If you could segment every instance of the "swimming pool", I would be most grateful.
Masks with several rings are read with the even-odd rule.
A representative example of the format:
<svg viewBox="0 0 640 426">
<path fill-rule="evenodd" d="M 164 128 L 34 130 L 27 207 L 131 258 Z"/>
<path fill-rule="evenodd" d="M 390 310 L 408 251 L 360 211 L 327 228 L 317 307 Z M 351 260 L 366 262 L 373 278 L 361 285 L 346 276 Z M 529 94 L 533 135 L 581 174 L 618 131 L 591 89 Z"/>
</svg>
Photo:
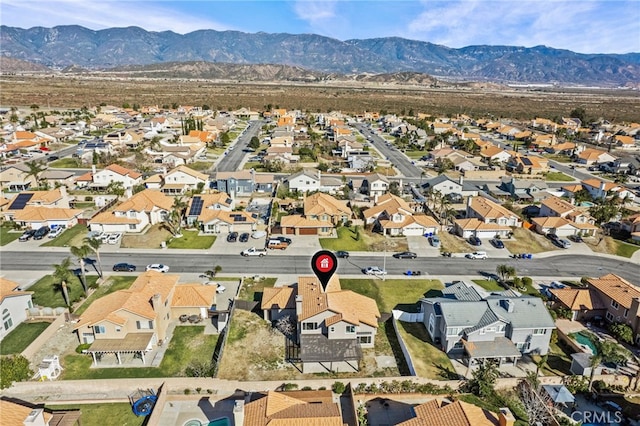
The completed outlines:
<svg viewBox="0 0 640 426">
<path fill-rule="evenodd" d="M 230 426 L 230 422 L 228 418 L 224 417 L 209 421 L 211 422 L 207 423 L 201 422 L 201 421 L 197 419 L 193 419 L 186 422 L 183 426 Z"/>
<path fill-rule="evenodd" d="M 584 201 L 580 203 L 580 206 L 583 207 L 593 207 L 594 205 L 594 203 L 588 201 Z"/>
<path fill-rule="evenodd" d="M 572 338 L 581 345 L 586 346 L 590 349 L 591 349 L 591 353 L 595 355 L 599 352 L 598 351 L 594 343 L 590 337 L 582 332 L 578 332 L 580 333 L 575 333 L 571 335 Z"/>
</svg>

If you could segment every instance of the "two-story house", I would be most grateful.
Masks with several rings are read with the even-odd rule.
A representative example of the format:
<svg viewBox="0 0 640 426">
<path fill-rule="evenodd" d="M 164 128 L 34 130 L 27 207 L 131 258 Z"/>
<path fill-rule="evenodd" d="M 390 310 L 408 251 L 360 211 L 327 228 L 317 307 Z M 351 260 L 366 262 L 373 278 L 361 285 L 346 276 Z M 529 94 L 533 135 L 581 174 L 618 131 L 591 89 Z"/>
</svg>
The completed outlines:
<svg viewBox="0 0 640 426">
<path fill-rule="evenodd" d="M 2 320 L 0 324 L 0 341 L 8 334 L 27 318 L 28 309 L 33 308 L 32 297 L 33 292 L 19 290 L 19 286 L 16 282 L 0 277 L 0 314 Z"/>
<path fill-rule="evenodd" d="M 201 212 L 208 210 L 215 210 L 232 211 L 235 206 L 234 200 L 227 194 L 223 192 L 216 192 L 214 193 L 204 193 L 195 195 L 189 199 L 186 216 L 187 223 L 191 225 L 197 221 L 204 219 Z"/>
<path fill-rule="evenodd" d="M 287 179 L 288 185 L 290 191 L 307 192 L 319 191 L 321 184 L 321 175 L 319 171 L 304 169 L 300 171 L 291 175 Z"/>
<path fill-rule="evenodd" d="M 386 194 L 389 188 L 389 181 L 387 177 L 378 173 L 372 173 L 364 176 L 364 178 L 361 183 L 360 190 L 361 193 L 368 195 L 371 199 L 375 200 L 376 198 Z"/>
<path fill-rule="evenodd" d="M 541 204 L 539 216 L 532 220 L 538 233 L 545 235 L 550 233 L 562 237 L 573 235 L 591 236 L 596 234 L 598 227 L 594 225 L 594 220 L 583 208 L 582 210 L 567 201 L 557 197 L 552 196 L 543 200 Z"/>
<path fill-rule="evenodd" d="M 511 227 L 517 227 L 521 225 L 520 218 L 514 213 L 502 206 L 482 196 L 468 198 L 466 210 L 466 219 L 455 219 L 454 226 L 455 231 L 460 237 L 467 238 L 474 236 L 481 238 L 492 238 L 497 235 L 506 236 L 511 232 Z"/>
<path fill-rule="evenodd" d="M 76 178 L 76 184 L 79 188 L 88 187 L 94 189 L 105 189 L 113 182 L 118 182 L 122 183 L 124 189 L 130 189 L 142 182 L 142 174 L 116 164 L 112 164 L 98 171 L 94 165 L 91 172 L 88 172 Z"/>
<path fill-rule="evenodd" d="M 598 199 L 604 199 L 612 195 L 617 195 L 620 200 L 627 199 L 628 201 L 632 201 L 636 198 L 634 194 L 622 185 L 614 182 L 606 181 L 595 178 L 591 178 L 581 182 L 582 188 L 589 192 L 592 197 Z"/>
<path fill-rule="evenodd" d="M 33 175 L 29 175 L 29 167 L 22 163 L 8 165 L 0 171 L 0 190 L 5 191 L 23 191 L 35 186 L 37 184 L 36 179 Z"/>
<path fill-rule="evenodd" d="M 165 221 L 173 207 L 174 199 L 157 190 L 147 189 L 135 194 L 130 198 L 117 206 L 111 211 L 101 213 L 92 218 L 88 223 L 89 226 L 92 231 L 113 232 L 119 232 L 121 233 L 130 232 L 134 233 L 141 232 L 149 225 L 153 225 Z"/>
<path fill-rule="evenodd" d="M 461 175 L 457 181 L 443 174 L 440 175 L 425 182 L 422 186 L 426 191 L 438 192 L 440 194 L 444 196 L 458 196 L 462 197 L 469 196 L 478 196 L 478 188 L 473 185 L 464 182 L 464 179 Z"/>
<path fill-rule="evenodd" d="M 183 194 L 188 191 L 198 189 L 202 190 L 209 187 L 209 176 L 205 174 L 192 169 L 186 166 L 182 165 L 173 169 L 164 175 L 161 191 L 167 194 Z"/>
<path fill-rule="evenodd" d="M 254 192 L 262 192 L 269 193 L 273 191 L 274 187 L 274 178 L 272 174 L 258 174 L 253 170 L 246 170 L 230 172 L 216 172 L 214 179 L 216 189 L 221 192 L 225 192 L 234 198 L 238 196 L 241 197 L 248 197 Z"/>
<path fill-rule="evenodd" d="M 511 197 L 517 200 L 533 200 L 537 194 L 548 189 L 548 185 L 543 181 L 523 179 L 518 179 L 512 176 L 505 176 L 501 178 L 501 182 L 498 188 L 503 191 L 509 193 Z"/>
<path fill-rule="evenodd" d="M 488 360 L 496 360 L 500 366 L 504 362 L 511 362 L 515 365 L 522 355 L 532 353 L 543 355 L 548 353 L 550 340 L 555 324 L 544 303 L 541 299 L 529 296 L 521 296 L 510 290 L 500 293 L 483 296 L 470 284 L 458 280 L 442 290 L 442 297 L 428 298 L 421 299 L 421 309 L 424 314 L 424 324 L 433 342 L 446 353 L 452 355 L 463 355 L 469 366 L 479 361 Z"/>
<path fill-rule="evenodd" d="M 316 276 L 300 276 L 297 285 L 282 287 L 265 288 L 261 304 L 261 308 L 265 319 L 273 321 L 289 314 L 297 324 L 297 343 L 299 347 L 298 361 L 302 363 L 303 373 L 337 372 L 358 371 L 358 363 L 362 356 L 362 348 L 370 348 L 374 347 L 380 313 L 374 300 L 348 290 L 342 290 L 338 275 L 333 275 L 325 289 Z"/>
<path fill-rule="evenodd" d="M 576 158 L 576 162 L 587 165 L 598 164 L 610 162 L 615 161 L 616 157 L 605 151 L 600 150 L 591 148 L 587 148 L 580 152 Z"/>
<path fill-rule="evenodd" d="M 337 224 L 344 223 L 352 217 L 353 213 L 345 201 L 338 200 L 330 195 L 318 192 L 305 198 L 303 204 L 303 214 L 286 215 L 281 218 L 280 224 L 283 234 L 304 235 L 330 235 Z"/>
<path fill-rule="evenodd" d="M 414 209 L 410 207 L 406 201 L 399 197 L 389 193 L 379 197 L 378 200 L 374 206 L 364 211 L 365 224 L 372 225 L 372 230 L 387 235 L 395 236 L 402 235 L 406 236 L 415 235 L 435 234 L 438 230 L 439 224 L 435 219 L 428 215 L 416 213 Z"/>
</svg>

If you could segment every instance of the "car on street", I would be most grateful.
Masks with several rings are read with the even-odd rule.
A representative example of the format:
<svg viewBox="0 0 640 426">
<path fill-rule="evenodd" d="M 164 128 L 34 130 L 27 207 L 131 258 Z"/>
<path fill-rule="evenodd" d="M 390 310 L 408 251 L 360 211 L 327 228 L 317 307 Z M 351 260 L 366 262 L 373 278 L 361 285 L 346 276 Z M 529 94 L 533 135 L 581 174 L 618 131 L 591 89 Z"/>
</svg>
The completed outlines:
<svg viewBox="0 0 640 426">
<path fill-rule="evenodd" d="M 151 270 L 163 273 L 165 273 L 169 271 L 169 266 L 162 264 L 150 264 L 146 266 L 146 271 L 151 271 Z"/>
<path fill-rule="evenodd" d="M 482 244 L 481 239 L 475 236 L 471 236 L 468 240 L 469 243 L 474 246 L 481 246 Z"/>
<path fill-rule="evenodd" d="M 469 259 L 483 259 L 481 260 L 487 259 L 487 253 L 483 251 L 475 251 L 477 252 L 469 253 L 465 256 L 465 257 Z"/>
<path fill-rule="evenodd" d="M 118 244 L 122 236 L 122 234 L 120 233 L 111 233 L 107 240 L 107 243 L 112 245 L 117 244 Z"/>
<path fill-rule="evenodd" d="M 495 248 L 499 249 L 503 249 L 505 246 L 502 240 L 501 240 L 497 238 L 494 238 L 490 240 L 490 242 Z"/>
<path fill-rule="evenodd" d="M 394 253 L 393 256 L 394 258 L 399 259 L 413 259 L 417 258 L 417 254 L 413 252 L 406 251 L 404 252 Z"/>
<path fill-rule="evenodd" d="M 26 241 L 30 240 L 34 235 L 36 232 L 36 230 L 32 229 L 28 229 L 30 230 L 26 230 L 19 238 L 19 241 L 23 242 Z"/>
<path fill-rule="evenodd" d="M 439 237 L 434 235 L 434 236 L 429 237 L 428 240 L 431 246 L 435 248 L 439 248 L 440 246 L 440 241 Z"/>
<path fill-rule="evenodd" d="M 239 237 L 239 242 L 247 242 L 249 240 L 250 234 L 248 233 L 241 233 Z"/>
<path fill-rule="evenodd" d="M 125 263 L 118 263 L 113 266 L 113 271 L 120 272 L 135 272 L 136 270 L 136 266 L 131 264 Z"/>
<path fill-rule="evenodd" d="M 48 161 L 54 161 L 59 159 L 59 156 L 55 155 L 51 155 L 47 157 Z"/>
<path fill-rule="evenodd" d="M 35 240 L 39 240 L 44 238 L 50 231 L 50 227 L 45 225 L 37 229 L 33 236 L 34 241 Z"/>
<path fill-rule="evenodd" d="M 347 251 L 341 251 L 343 250 L 335 252 L 336 257 L 341 258 L 349 258 L 349 252 Z"/>
<path fill-rule="evenodd" d="M 64 227 L 60 226 L 59 226 L 55 228 L 51 230 L 52 231 L 48 234 L 48 238 L 52 238 L 51 239 L 58 237 L 64 230 Z"/>
<path fill-rule="evenodd" d="M 266 255 L 268 250 L 264 249 L 257 249 L 256 247 L 252 247 L 243 251 L 242 250 L 241 255 L 245 257 L 252 256 L 257 256 L 261 257 Z"/>
<path fill-rule="evenodd" d="M 238 233 L 236 232 L 232 232 L 230 233 L 229 233 L 226 240 L 228 241 L 226 242 L 236 242 L 238 238 Z"/>
<path fill-rule="evenodd" d="M 385 275 L 387 274 L 386 270 L 382 269 L 377 266 L 370 266 L 365 268 L 364 269 L 363 267 L 362 272 L 367 275 L 374 275 L 378 276 L 381 275 Z"/>
</svg>

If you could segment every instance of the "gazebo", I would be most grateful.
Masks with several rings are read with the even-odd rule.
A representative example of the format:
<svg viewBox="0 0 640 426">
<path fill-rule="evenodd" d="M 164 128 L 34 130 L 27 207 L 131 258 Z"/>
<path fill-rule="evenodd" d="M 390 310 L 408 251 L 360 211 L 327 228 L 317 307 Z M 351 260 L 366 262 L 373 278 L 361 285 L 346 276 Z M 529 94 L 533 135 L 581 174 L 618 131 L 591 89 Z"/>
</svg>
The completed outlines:
<svg viewBox="0 0 640 426">
<path fill-rule="evenodd" d="M 145 353 L 152 348 L 152 341 L 154 337 L 154 333 L 129 333 L 122 339 L 96 339 L 86 351 L 92 355 L 94 366 L 97 366 L 102 354 L 109 353 L 114 353 L 116 357 L 118 364 L 122 364 L 121 354 L 128 353 L 140 354 L 141 359 L 143 364 L 146 364 Z"/>
<path fill-rule="evenodd" d="M 575 402 L 575 398 L 567 388 L 563 385 L 542 385 L 543 389 L 550 397 L 554 404 L 567 406 L 568 404 L 572 404 Z"/>
</svg>

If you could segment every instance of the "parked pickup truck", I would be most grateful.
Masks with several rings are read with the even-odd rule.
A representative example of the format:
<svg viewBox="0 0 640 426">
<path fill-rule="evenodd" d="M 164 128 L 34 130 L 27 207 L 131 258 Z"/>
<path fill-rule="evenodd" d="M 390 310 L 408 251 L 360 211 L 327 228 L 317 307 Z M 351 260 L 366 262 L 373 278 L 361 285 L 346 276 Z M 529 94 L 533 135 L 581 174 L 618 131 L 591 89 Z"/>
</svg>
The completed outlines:
<svg viewBox="0 0 640 426">
<path fill-rule="evenodd" d="M 249 256 L 259 256 L 261 257 L 266 255 L 268 250 L 264 249 L 258 249 L 254 247 L 245 250 L 241 252 L 241 255 L 246 257 Z"/>
</svg>

